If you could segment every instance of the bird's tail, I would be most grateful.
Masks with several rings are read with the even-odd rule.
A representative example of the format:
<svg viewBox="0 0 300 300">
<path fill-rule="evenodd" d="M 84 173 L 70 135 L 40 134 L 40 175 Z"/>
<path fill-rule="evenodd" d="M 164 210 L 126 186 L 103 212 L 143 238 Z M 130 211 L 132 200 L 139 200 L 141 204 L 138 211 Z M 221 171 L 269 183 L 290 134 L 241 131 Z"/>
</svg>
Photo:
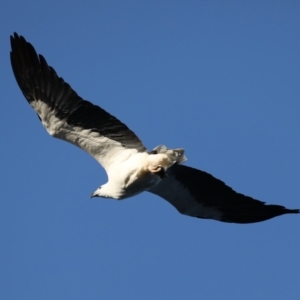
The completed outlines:
<svg viewBox="0 0 300 300">
<path fill-rule="evenodd" d="M 156 154 L 166 154 L 170 160 L 174 163 L 178 163 L 178 164 L 182 163 L 187 160 L 187 159 L 184 154 L 184 149 L 180 148 L 174 149 L 169 149 L 165 146 L 163 145 L 159 145 L 152 150 L 151 153 Z"/>
</svg>

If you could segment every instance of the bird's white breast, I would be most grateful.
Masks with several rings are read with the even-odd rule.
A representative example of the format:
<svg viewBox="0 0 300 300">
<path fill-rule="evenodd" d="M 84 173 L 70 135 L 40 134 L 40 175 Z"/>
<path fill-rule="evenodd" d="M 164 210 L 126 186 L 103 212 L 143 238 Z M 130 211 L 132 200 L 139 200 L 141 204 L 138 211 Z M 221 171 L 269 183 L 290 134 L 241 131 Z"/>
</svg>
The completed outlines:
<svg viewBox="0 0 300 300">
<path fill-rule="evenodd" d="M 109 181 L 107 185 L 112 190 L 110 191 L 114 194 L 113 198 L 124 199 L 138 194 L 154 186 L 160 181 L 159 177 L 151 173 L 148 168 L 149 164 L 148 158 L 149 154 L 145 152 L 141 153 L 137 153 L 131 156 L 125 160 L 121 162 L 119 161 L 112 165 L 108 173 Z"/>
</svg>

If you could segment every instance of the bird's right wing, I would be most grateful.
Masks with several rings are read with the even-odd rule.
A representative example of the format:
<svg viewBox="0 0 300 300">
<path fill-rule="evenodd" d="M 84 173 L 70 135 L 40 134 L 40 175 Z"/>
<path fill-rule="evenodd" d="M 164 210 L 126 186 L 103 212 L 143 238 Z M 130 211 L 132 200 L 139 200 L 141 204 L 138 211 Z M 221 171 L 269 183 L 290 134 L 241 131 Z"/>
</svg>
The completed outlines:
<svg viewBox="0 0 300 300">
<path fill-rule="evenodd" d="M 236 192 L 223 182 L 215 178 L 211 175 L 207 173 L 187 166 L 175 164 L 167 171 L 167 177 L 163 179 L 155 186 L 148 191 L 162 197 L 175 207 L 180 213 L 200 218 L 209 219 L 214 219 L 219 221 L 235 223 L 251 223 L 263 221 L 287 213 L 299 213 L 299 209 L 290 210 L 278 205 L 268 205 L 260 201 Z"/>
<path fill-rule="evenodd" d="M 58 76 L 53 68 L 49 66 L 43 56 L 37 54 L 33 46 L 22 37 L 15 33 L 11 38 L 11 44 L 12 50 L 10 54 L 12 67 L 17 82 L 26 99 L 36 112 L 49 134 L 55 137 L 71 143 L 79 147 L 90 154 L 106 169 L 115 161 L 116 157 L 124 156 L 125 157 L 134 153 L 147 151 L 138 137 L 124 124 L 101 108 L 81 98 L 62 78 Z"/>
</svg>

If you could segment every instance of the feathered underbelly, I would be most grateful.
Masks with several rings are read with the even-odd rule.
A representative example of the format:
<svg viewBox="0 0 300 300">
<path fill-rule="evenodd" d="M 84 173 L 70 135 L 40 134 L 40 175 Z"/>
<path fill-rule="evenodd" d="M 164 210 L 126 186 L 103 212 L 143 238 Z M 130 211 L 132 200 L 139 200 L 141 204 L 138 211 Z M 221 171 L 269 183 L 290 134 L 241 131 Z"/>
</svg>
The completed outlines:
<svg viewBox="0 0 300 300">
<path fill-rule="evenodd" d="M 136 173 L 137 174 L 132 174 L 126 178 L 125 182 L 124 180 L 122 191 L 120 199 L 123 199 L 134 196 L 142 192 L 146 191 L 157 184 L 162 179 L 158 176 L 154 174 L 147 169 L 143 169 Z"/>
<path fill-rule="evenodd" d="M 110 177 L 115 184 L 116 198 L 123 199 L 136 195 L 153 187 L 166 177 L 166 170 L 175 163 L 179 163 L 185 160 L 184 151 L 181 149 L 168 149 L 164 146 L 158 146 L 153 151 L 153 153 L 139 153 L 127 159 L 121 164 L 116 165 L 116 167 L 113 171 L 113 176 Z"/>
</svg>

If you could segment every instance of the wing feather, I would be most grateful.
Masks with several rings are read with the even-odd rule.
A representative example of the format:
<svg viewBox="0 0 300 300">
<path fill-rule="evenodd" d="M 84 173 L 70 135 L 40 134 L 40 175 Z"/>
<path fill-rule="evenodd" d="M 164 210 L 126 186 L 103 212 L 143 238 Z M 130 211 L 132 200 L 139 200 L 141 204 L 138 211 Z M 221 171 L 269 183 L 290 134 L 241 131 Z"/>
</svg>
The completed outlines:
<svg viewBox="0 0 300 300">
<path fill-rule="evenodd" d="M 11 44 L 12 50 L 10 54 L 12 68 L 17 82 L 26 99 L 34 109 L 48 132 L 53 136 L 71 143 L 81 148 L 93 156 L 106 170 L 119 155 L 125 156 L 134 153 L 147 151 L 138 137 L 123 123 L 103 109 L 83 99 L 72 89 L 70 85 L 57 75 L 54 69 L 48 65 L 44 57 L 37 54 L 33 46 L 22 37 L 15 33 L 11 38 Z"/>
<path fill-rule="evenodd" d="M 220 180 L 205 172 L 187 166 L 175 164 L 168 171 L 168 177 L 164 179 L 148 191 L 165 199 L 177 209 L 181 213 L 200 218 L 213 219 L 225 222 L 240 223 L 251 223 L 263 221 L 287 213 L 299 213 L 299 209 L 295 209 L 291 210 L 279 205 L 268 205 L 260 201 L 236 192 Z"/>
</svg>

